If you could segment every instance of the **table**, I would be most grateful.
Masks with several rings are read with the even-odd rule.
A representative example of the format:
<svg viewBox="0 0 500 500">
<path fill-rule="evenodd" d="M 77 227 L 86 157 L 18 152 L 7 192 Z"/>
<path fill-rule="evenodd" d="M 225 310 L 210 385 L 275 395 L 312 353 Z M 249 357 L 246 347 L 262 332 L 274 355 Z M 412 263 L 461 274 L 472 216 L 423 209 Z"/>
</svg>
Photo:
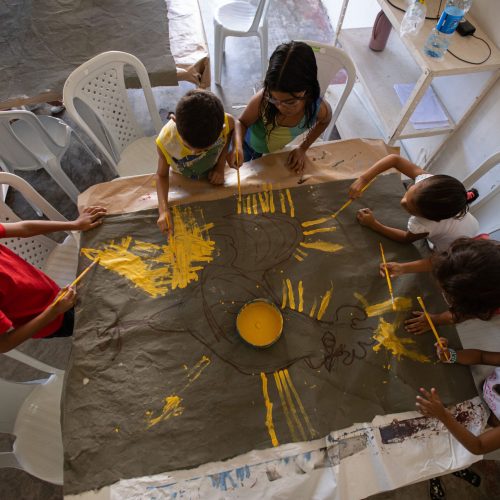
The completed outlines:
<svg viewBox="0 0 500 500">
<path fill-rule="evenodd" d="M 2 29 L 0 36 L 0 54 L 2 70 L 0 78 L 0 109 L 62 99 L 62 88 L 67 77 L 73 69 L 97 54 L 109 50 L 120 50 L 134 54 L 144 63 L 149 74 L 152 86 L 167 85 L 177 85 L 179 80 L 187 80 L 204 88 L 210 86 L 210 68 L 207 44 L 197 0 L 145 0 L 141 2 L 122 2 L 115 0 L 101 2 L 69 0 L 64 2 L 15 0 L 7 6 L 1 7 Z M 138 87 L 138 80 L 130 76 L 127 80 L 127 86 Z"/>
<path fill-rule="evenodd" d="M 109 251 L 135 247 L 136 256 L 146 255 L 154 248 L 147 242 L 148 226 L 154 228 L 154 213 L 137 211 L 155 204 L 151 175 L 114 181 L 82 193 L 80 204 L 113 200 L 110 210 L 115 215 L 94 234 L 84 238 L 83 255 L 100 258 L 99 274 L 90 275 L 81 291 L 82 307 L 78 310 L 72 366 L 68 372 L 64 435 L 66 458 L 66 492 L 80 492 L 121 478 L 161 472 L 163 460 L 171 468 L 197 465 L 195 455 L 210 453 L 217 445 L 222 459 L 236 454 L 230 450 L 256 450 L 228 463 L 213 463 L 191 472 L 171 475 L 183 490 L 186 480 L 193 486 L 193 474 L 213 488 L 225 491 L 236 481 L 250 496 L 256 475 L 261 477 L 259 491 L 282 487 L 298 464 L 307 473 L 329 475 L 348 458 L 368 454 L 368 465 L 381 453 L 371 445 L 381 421 L 329 433 L 333 420 L 342 427 L 353 420 L 345 411 L 352 403 L 350 393 L 359 394 L 361 419 L 382 412 L 392 397 L 362 381 L 361 372 L 354 370 L 348 378 L 336 376 L 366 357 L 364 369 L 374 370 L 379 382 L 381 362 L 392 366 L 392 371 L 382 372 L 393 389 L 387 394 L 409 397 L 413 407 L 412 364 L 395 362 L 388 356 L 374 357 L 366 352 L 374 345 L 369 336 L 346 349 L 356 328 L 345 337 L 340 330 L 343 323 L 366 330 L 363 318 L 347 318 L 361 309 L 342 306 L 351 294 L 339 284 L 335 289 L 336 313 L 328 309 L 331 292 L 325 293 L 311 309 L 313 281 L 325 281 L 317 270 L 325 257 L 316 252 L 305 268 L 303 294 L 298 279 L 280 257 L 282 252 L 265 251 L 267 263 L 276 258 L 278 263 L 266 272 L 265 286 L 281 297 L 281 268 L 285 269 L 288 295 L 284 289 L 282 307 L 289 333 L 272 350 L 255 354 L 231 336 L 232 315 L 219 315 L 221 306 L 231 312 L 251 289 L 252 277 L 261 274 L 260 256 L 250 267 L 233 252 L 245 241 L 244 252 L 252 254 L 252 243 L 267 233 L 252 232 L 252 224 L 277 224 L 273 231 L 292 233 L 301 225 L 316 234 L 341 232 L 351 245 L 369 235 L 351 224 L 347 234 L 340 221 L 335 230 L 313 228 L 326 220 L 305 221 L 302 217 L 310 217 L 308 203 L 320 207 L 331 186 L 328 180 L 352 177 L 389 151 L 381 142 L 356 140 L 316 146 L 310 150 L 304 186 L 297 186 L 297 178 L 283 169 L 284 155 L 269 155 L 243 169 L 245 213 L 235 216 L 235 175 L 228 177 L 228 187 L 206 189 L 206 184 L 173 182 L 175 198 L 193 201 L 187 189 L 192 187 L 197 204 L 174 209 L 174 222 L 180 232 L 196 226 L 189 214 L 211 214 L 199 231 L 211 231 L 219 245 L 218 260 L 187 288 L 178 291 L 176 296 L 162 295 L 160 288 L 174 286 L 161 280 L 143 281 L 154 269 L 141 271 L 127 303 L 119 299 L 126 289 L 123 281 L 110 283 L 100 267 L 108 265 Z M 438 472 L 469 463 L 476 459 L 455 446 L 440 428 Z M 431 463 L 416 474 L 414 464 L 395 476 L 374 483 L 379 490 L 436 472 L 436 464 Z M 455 370 L 449 389 L 472 396 L 474 390 L 467 372 Z M 195 320 L 213 310 L 210 328 L 192 323 L 186 331 L 175 318 L 185 310 Z M 338 250 L 317 236 L 305 240 L 303 249 Z M 434 372 L 442 367 L 429 365 L 420 383 L 442 379 Z M 204 262 L 211 262 L 212 245 L 204 238 L 197 240 L 200 248 L 207 250 Z M 479 405 L 473 402 L 475 429 L 484 424 Z M 223 230 L 233 220 L 243 222 L 244 233 Z M 334 260 L 338 267 L 356 265 L 347 254 Z M 352 273 L 349 284 L 360 289 L 364 273 Z M 164 475 L 147 495 L 166 491 Z M 423 434 L 436 442 L 436 429 L 424 426 Z M 128 196 L 135 214 L 122 216 Z M 418 345 L 429 355 L 434 348 L 421 338 Z M 385 292 L 377 286 L 370 288 L 370 300 Z M 382 199 L 398 199 L 398 194 L 390 187 Z M 302 305 L 316 318 L 317 323 L 300 314 Z M 276 214 L 271 209 L 269 181 L 273 186 Z M 188 214 L 189 224 L 183 226 L 175 213 Z M 284 382 L 287 396 L 280 402 L 277 392 Z M 198 445 L 185 454 L 192 433 Z M 393 186 L 393 178 L 378 179 L 379 185 Z M 331 399 L 328 393 L 336 395 L 328 413 L 323 404 Z M 225 269 L 247 270 L 228 278 Z M 218 203 L 201 202 L 207 191 Z M 402 257 L 414 253 L 410 246 L 398 251 Z M 163 410 L 158 413 L 158 394 L 165 398 Z M 322 342 L 318 335 L 324 339 L 324 351 L 309 342 Z M 244 432 L 237 433 L 232 422 L 240 422 Z M 260 197 L 263 182 L 270 198 Z M 382 423 L 389 427 L 388 444 L 391 440 L 391 419 Z M 387 244 L 388 259 L 397 244 Z M 419 438 L 420 458 L 427 450 Z M 298 320 L 304 330 L 289 328 Z M 452 451 L 444 466 L 441 455 Z M 352 220 L 354 205 L 344 215 Z M 133 241 L 129 239 L 130 223 L 134 226 Z M 368 202 L 375 203 L 374 194 L 367 194 Z M 109 193 L 123 193 L 117 201 Z M 226 290 L 232 290 L 229 300 L 223 297 Z M 116 487 L 134 487 L 131 482 Z M 144 325 L 152 326 L 143 336 Z M 420 354 L 405 353 L 422 360 Z M 344 180 L 342 191 L 351 182 Z M 369 240 L 358 242 L 364 248 Z M 275 472 L 268 472 L 271 461 Z"/>
<path fill-rule="evenodd" d="M 436 21 L 427 19 L 417 37 L 399 37 L 400 24 L 408 4 L 403 0 L 377 0 L 393 27 L 387 46 L 382 52 L 374 52 L 368 48 L 373 28 L 362 28 L 342 29 L 342 23 L 350 0 L 344 0 L 340 17 L 336 29 L 335 39 L 354 61 L 361 84 L 358 95 L 382 133 L 384 140 L 392 146 L 399 140 L 412 161 L 425 167 L 435 159 L 451 135 L 464 124 L 475 108 L 500 76 L 500 51 L 468 13 L 465 17 L 477 27 L 475 35 L 485 40 L 491 49 L 491 56 L 483 64 L 471 64 L 459 60 L 452 56 L 450 51 L 463 59 L 475 62 L 481 61 L 489 55 L 487 45 L 476 38 L 454 35 L 448 52 L 441 62 L 423 55 L 422 48 Z M 415 128 L 409 120 L 428 88 L 433 89 L 449 120 L 449 125 L 420 130 Z M 393 87 L 401 82 L 415 85 L 405 105 L 401 105 Z M 438 2 L 432 2 L 432 7 L 437 6 Z M 350 117 L 344 116 L 345 121 Z"/>
</svg>

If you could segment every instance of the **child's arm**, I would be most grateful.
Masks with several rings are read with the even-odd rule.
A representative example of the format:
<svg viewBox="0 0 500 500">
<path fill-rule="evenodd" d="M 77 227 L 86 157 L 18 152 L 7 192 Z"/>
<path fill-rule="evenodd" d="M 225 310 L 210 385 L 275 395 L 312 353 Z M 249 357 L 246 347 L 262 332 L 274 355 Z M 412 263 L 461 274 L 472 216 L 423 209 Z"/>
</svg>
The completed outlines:
<svg viewBox="0 0 500 500">
<path fill-rule="evenodd" d="M 67 294 L 55 305 L 51 304 L 42 312 L 27 323 L 15 329 L 12 329 L 0 335 L 0 352 L 4 353 L 16 347 L 30 338 L 43 328 L 56 319 L 59 315 L 64 313 L 74 306 L 76 299 L 76 292 L 74 288 L 66 287 L 60 291 L 59 295 L 64 292 Z"/>
<path fill-rule="evenodd" d="M 474 435 L 464 426 L 457 421 L 449 411 L 443 405 L 435 388 L 431 389 L 430 393 L 423 388 L 419 388 L 423 396 L 417 396 L 417 401 L 416 405 L 423 415 L 438 418 L 448 429 L 453 436 L 471 453 L 478 455 L 485 454 L 500 448 L 500 427 L 489 430 L 478 436 Z"/>
<path fill-rule="evenodd" d="M 233 143 L 234 141 L 234 146 L 232 152 L 229 156 L 229 162 L 232 167 L 239 168 L 244 161 L 243 144 L 246 132 L 249 127 L 259 119 L 259 113 L 260 107 L 263 97 L 263 90 L 261 90 L 252 97 L 240 117 L 235 122 Z M 237 162 L 235 152 L 238 152 Z"/>
<path fill-rule="evenodd" d="M 426 332 L 430 330 L 430 326 L 426 318 L 424 313 L 421 311 L 413 311 L 412 313 L 413 317 L 405 321 L 405 330 L 410 333 L 418 335 Z M 455 324 L 456 322 L 453 317 L 452 313 L 448 310 L 441 313 L 429 314 L 431 319 L 435 325 L 446 325 Z"/>
<path fill-rule="evenodd" d="M 482 364 L 480 365 L 500 366 L 500 352 L 486 351 L 475 349 L 461 349 L 463 350 L 455 351 L 456 357 L 455 363 L 466 365 L 475 365 Z M 445 337 L 440 337 L 440 341 L 444 349 L 437 343 L 435 343 L 436 351 L 439 360 L 446 363 L 450 363 L 451 357 L 450 350 L 448 346 L 448 341 Z"/>
<path fill-rule="evenodd" d="M 210 183 L 216 185 L 220 185 L 224 183 L 224 171 L 226 162 L 229 158 L 228 152 L 232 137 L 235 126 L 234 118 L 228 114 L 228 122 L 229 130 L 226 137 L 226 142 L 219 156 L 216 164 L 214 168 L 209 172 L 208 176 Z"/>
<path fill-rule="evenodd" d="M 305 165 L 305 154 L 307 150 L 314 142 L 326 129 L 331 121 L 332 115 L 331 107 L 327 101 L 322 100 L 315 125 L 309 130 L 305 138 L 299 146 L 290 152 L 286 161 L 286 166 L 291 169 L 300 174 L 303 170 Z"/>
<path fill-rule="evenodd" d="M 159 216 L 157 224 L 163 233 L 168 233 L 169 238 L 173 233 L 173 225 L 170 211 L 168 203 L 169 181 L 169 174 L 170 166 L 161 149 L 157 145 L 158 159 L 158 164 L 156 176 L 156 185 L 159 209 Z"/>
<path fill-rule="evenodd" d="M 363 188 L 374 178 L 381 173 L 393 168 L 410 178 L 414 179 L 419 175 L 428 173 L 413 163 L 398 155 L 394 154 L 391 154 L 378 161 L 357 179 L 349 188 L 349 198 L 357 198 L 361 196 Z"/>
<path fill-rule="evenodd" d="M 417 233 L 419 234 L 412 233 L 407 230 L 403 230 L 386 226 L 378 221 L 374 216 L 372 211 L 368 208 L 364 208 L 357 211 L 357 219 L 360 224 L 367 227 L 392 240 L 403 243 L 410 243 L 417 240 L 425 238 L 429 233 Z"/>
<path fill-rule="evenodd" d="M 393 278 L 405 274 L 425 272 L 430 272 L 432 269 L 431 260 L 428 258 L 415 261 L 405 262 L 407 263 L 388 262 L 386 263 L 387 269 L 391 278 Z M 385 278 L 385 273 L 384 264 L 380 262 L 380 273 L 381 277 Z"/>
<path fill-rule="evenodd" d="M 94 206 L 84 208 L 81 215 L 74 221 L 51 221 L 43 220 L 23 221 L 12 223 L 3 223 L 6 237 L 28 237 L 60 231 L 72 231 L 77 230 L 86 231 L 100 225 L 103 221 L 102 217 L 107 213 L 105 208 Z"/>
</svg>

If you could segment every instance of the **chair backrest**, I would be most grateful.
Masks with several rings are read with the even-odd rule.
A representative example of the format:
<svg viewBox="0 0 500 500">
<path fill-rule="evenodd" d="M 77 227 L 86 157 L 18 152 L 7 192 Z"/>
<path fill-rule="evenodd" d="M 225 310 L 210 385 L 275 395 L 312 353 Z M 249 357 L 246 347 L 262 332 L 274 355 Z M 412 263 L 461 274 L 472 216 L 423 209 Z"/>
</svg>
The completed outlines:
<svg viewBox="0 0 500 500">
<path fill-rule="evenodd" d="M 318 71 L 318 79 L 320 86 L 321 95 L 325 94 L 329 86 L 342 69 L 345 74 L 345 85 L 338 101 L 332 108 L 332 114 L 331 125 L 335 123 L 355 82 L 356 76 L 356 70 L 353 62 L 346 52 L 336 47 L 318 42 L 314 41 L 302 40 L 306 43 L 311 46 L 315 54 Z"/>
<path fill-rule="evenodd" d="M 259 0 L 255 14 L 254 20 L 253 20 L 251 25 L 248 31 L 251 32 L 256 32 L 263 23 L 267 21 L 267 15 L 270 3 L 270 0 Z"/>
<path fill-rule="evenodd" d="M 473 215 L 477 217 L 482 232 L 491 233 L 500 230 L 500 219 L 499 215 L 500 209 L 500 151 L 487 159 L 472 173 L 462 182 L 467 190 L 474 186 L 478 188 L 480 195 L 477 201 L 472 204 L 470 210 Z M 496 167 L 496 176 L 492 173 Z M 478 186 L 476 184 L 484 179 Z"/>
<path fill-rule="evenodd" d="M 66 80 L 63 91 L 63 99 L 68 113 L 73 119 L 92 139 L 106 157 L 110 164 L 114 166 L 119 162 L 121 152 L 132 142 L 145 135 L 137 121 L 129 101 L 125 82 L 124 67 L 131 66 L 139 78 L 154 127 L 157 133 L 161 132 L 162 123 L 157 109 L 146 69 L 140 60 L 131 54 L 117 51 L 108 51 L 100 54 L 84 63 L 73 71 Z"/>
<path fill-rule="evenodd" d="M 49 255 L 58 245 L 55 241 L 42 235 L 29 238 L 3 238 L 0 242 L 37 268 L 42 269 Z M 65 221 L 67 220 L 38 193 L 34 190 L 32 186 L 23 179 L 11 173 L 0 172 L 0 184 L 10 185 L 22 193 L 25 199 L 38 208 L 51 220 Z M 0 222 L 16 222 L 21 220 L 4 201 L 0 198 Z"/>
<path fill-rule="evenodd" d="M 45 151 L 47 155 L 54 155 L 55 144 L 50 136 L 33 113 L 28 111 L 17 110 L 15 111 L 0 111 L 0 145 L 1 143 L 0 155 L 6 167 L 11 171 L 15 169 L 24 170 L 35 170 L 43 168 L 43 164 L 38 156 L 33 153 L 30 147 L 30 142 L 39 144 L 38 150 Z M 23 140 L 20 136 L 16 134 L 13 124 L 22 122 L 30 132 L 29 141 Z"/>
<path fill-rule="evenodd" d="M 15 349 L 3 354 L 33 368 L 50 374 L 48 378 L 26 382 L 12 382 L 0 378 L 0 432 L 9 433 L 16 437 L 13 447 L 13 452 L 6 452 L 0 453 L 0 467 L 15 467 L 20 468 L 37 477 L 56 484 L 63 484 L 63 456 L 62 435 L 60 421 L 60 404 L 63 385 L 64 371 L 51 367 Z"/>
</svg>

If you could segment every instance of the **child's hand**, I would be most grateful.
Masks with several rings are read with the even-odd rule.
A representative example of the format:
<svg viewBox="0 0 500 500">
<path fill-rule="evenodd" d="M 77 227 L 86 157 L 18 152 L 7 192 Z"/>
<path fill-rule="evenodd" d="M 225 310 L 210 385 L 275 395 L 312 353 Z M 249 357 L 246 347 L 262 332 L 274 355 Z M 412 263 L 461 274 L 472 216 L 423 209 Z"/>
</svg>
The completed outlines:
<svg viewBox="0 0 500 500">
<path fill-rule="evenodd" d="M 220 185 L 224 184 L 224 170 L 223 168 L 221 169 L 217 166 L 211 170 L 208 174 L 208 178 L 211 184 L 216 185 Z"/>
<path fill-rule="evenodd" d="M 404 274 L 404 270 L 403 266 L 399 263 L 393 262 L 387 262 L 386 265 L 389 275 L 392 278 L 403 275 Z M 384 264 L 382 263 L 381 262 L 379 266 L 380 270 L 380 276 L 384 277 L 385 279 L 385 271 Z"/>
<path fill-rule="evenodd" d="M 421 311 L 412 311 L 413 318 L 409 319 L 405 321 L 405 330 L 410 333 L 417 335 L 422 334 L 430 330 L 430 326 L 426 318 L 424 313 Z M 433 314 L 428 315 L 433 319 Z"/>
<path fill-rule="evenodd" d="M 435 388 L 431 389 L 430 393 L 423 388 L 420 388 L 420 392 L 423 396 L 417 396 L 416 399 L 417 400 L 416 405 L 418 409 L 424 416 L 428 416 L 438 418 L 440 421 L 446 418 L 447 411 L 441 401 L 437 392 Z"/>
<path fill-rule="evenodd" d="M 105 208 L 97 206 L 91 206 L 89 207 L 85 207 L 82 212 L 79 216 L 75 221 L 75 225 L 77 229 L 82 231 L 86 231 L 95 227 L 103 223 L 102 217 L 108 212 Z"/>
<path fill-rule="evenodd" d="M 244 154 L 242 146 L 238 144 L 233 144 L 233 148 L 227 155 L 227 161 L 230 167 L 233 168 L 240 168 L 244 161 Z M 238 161 L 235 160 L 237 159 Z"/>
<path fill-rule="evenodd" d="M 157 222 L 159 228 L 162 233 L 166 233 L 169 240 L 173 235 L 174 226 L 173 225 L 173 220 L 169 206 L 164 210 L 160 210 L 159 215 Z"/>
<path fill-rule="evenodd" d="M 367 208 L 363 208 L 359 210 L 358 211 L 356 216 L 359 223 L 364 226 L 368 227 L 372 227 L 376 221 L 376 220 L 371 209 Z"/>
<path fill-rule="evenodd" d="M 63 294 L 64 294 L 63 298 L 59 302 L 53 306 L 54 310 L 58 315 L 64 313 L 74 307 L 76 300 L 76 292 L 75 288 L 71 287 L 69 285 L 61 289 L 55 300 Z"/>
<path fill-rule="evenodd" d="M 448 341 L 445 337 L 440 337 L 440 341 L 443 347 L 443 350 L 437 341 L 434 345 L 436 349 L 436 353 L 439 360 L 444 363 L 450 363 L 451 355 L 448 349 Z"/>
<path fill-rule="evenodd" d="M 349 189 L 349 193 L 348 194 L 349 198 L 354 199 L 358 198 L 362 195 L 363 189 L 369 183 L 366 181 L 361 177 L 360 177 L 354 181 L 351 185 Z"/>
<path fill-rule="evenodd" d="M 305 165 L 306 156 L 306 152 L 301 147 L 297 147 L 291 151 L 287 158 L 285 165 L 290 169 L 299 174 L 303 172 Z"/>
</svg>

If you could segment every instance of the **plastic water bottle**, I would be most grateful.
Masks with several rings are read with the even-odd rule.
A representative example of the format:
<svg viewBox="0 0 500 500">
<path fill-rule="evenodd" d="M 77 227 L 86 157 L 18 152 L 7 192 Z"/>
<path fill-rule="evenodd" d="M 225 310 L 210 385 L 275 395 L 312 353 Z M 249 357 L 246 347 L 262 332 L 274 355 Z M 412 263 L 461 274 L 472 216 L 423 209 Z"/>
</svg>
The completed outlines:
<svg viewBox="0 0 500 500">
<path fill-rule="evenodd" d="M 426 15 L 426 7 L 425 0 L 412 0 L 412 2 L 407 9 L 402 21 L 400 28 L 400 36 L 416 36 L 421 29 L 424 23 Z"/>
<path fill-rule="evenodd" d="M 442 60 L 448 48 L 454 32 L 459 22 L 471 7 L 472 0 L 448 0 L 444 10 L 436 26 L 430 34 L 424 46 L 423 50 L 426 55 L 437 60 Z"/>
</svg>

